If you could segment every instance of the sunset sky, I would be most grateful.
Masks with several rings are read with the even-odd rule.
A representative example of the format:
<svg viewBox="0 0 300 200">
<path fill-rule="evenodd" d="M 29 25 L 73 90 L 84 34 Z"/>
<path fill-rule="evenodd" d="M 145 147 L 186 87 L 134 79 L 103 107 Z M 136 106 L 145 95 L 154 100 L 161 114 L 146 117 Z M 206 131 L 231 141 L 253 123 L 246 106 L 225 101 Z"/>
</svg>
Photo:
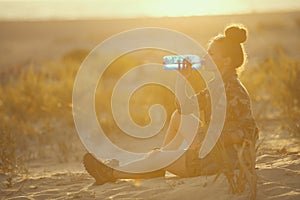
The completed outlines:
<svg viewBox="0 0 300 200">
<path fill-rule="evenodd" d="M 123 18 L 146 17 L 180 16 L 210 15 L 215 14 L 224 14 L 241 13 L 275 11 L 300 10 L 300 0 L 0 0 L 0 19 L 60 19 L 58 18 L 67 19 L 94 18 Z"/>
</svg>

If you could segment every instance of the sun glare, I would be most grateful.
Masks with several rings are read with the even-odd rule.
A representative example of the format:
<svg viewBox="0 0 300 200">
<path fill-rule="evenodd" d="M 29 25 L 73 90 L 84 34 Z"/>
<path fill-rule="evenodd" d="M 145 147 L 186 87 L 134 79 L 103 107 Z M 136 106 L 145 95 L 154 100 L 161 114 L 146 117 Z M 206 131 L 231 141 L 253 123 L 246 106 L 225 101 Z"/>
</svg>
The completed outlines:
<svg viewBox="0 0 300 200">
<path fill-rule="evenodd" d="M 160 7 L 160 9 L 153 10 L 153 14 L 155 15 L 162 16 L 160 15 L 173 16 L 188 16 L 193 15 L 197 13 L 203 12 L 205 10 L 204 7 L 196 6 L 197 4 L 196 2 L 190 3 L 183 2 L 179 1 L 171 3 L 168 7 L 168 5 L 164 5 Z M 210 5 L 205 5 L 205 7 L 208 7 Z M 168 9 L 165 9 L 166 8 Z"/>
<path fill-rule="evenodd" d="M 84 0 L 78 0 L 74 1 L 68 0 L 42 0 L 38 1 L 32 0 L 26 0 L 22 1 L 14 0 L 0 0 L 0 19 L 76 19 L 99 18 L 125 18 L 148 17 L 169 17 L 192 16 L 230 14 L 247 13 L 255 11 L 259 12 L 262 11 L 289 10 L 295 10 L 300 9 L 300 2 L 293 0 L 285 0 L 284 2 L 281 0 L 175 0 L 142 0 L 144 1 L 136 0 Z M 29 10 L 34 10 L 37 12 L 26 12 Z"/>
<path fill-rule="evenodd" d="M 247 0 L 241 1 L 233 0 L 229 0 L 224 3 L 224 1 L 217 0 L 203 1 L 196 0 L 184 1 L 177 1 L 167 0 L 161 2 L 157 4 L 150 4 L 153 6 L 148 7 L 144 12 L 153 16 L 168 16 L 172 17 L 181 16 L 188 16 L 203 15 L 220 14 L 224 14 L 241 12 L 245 12 L 247 7 Z M 144 3 L 147 5 L 149 4 Z"/>
</svg>

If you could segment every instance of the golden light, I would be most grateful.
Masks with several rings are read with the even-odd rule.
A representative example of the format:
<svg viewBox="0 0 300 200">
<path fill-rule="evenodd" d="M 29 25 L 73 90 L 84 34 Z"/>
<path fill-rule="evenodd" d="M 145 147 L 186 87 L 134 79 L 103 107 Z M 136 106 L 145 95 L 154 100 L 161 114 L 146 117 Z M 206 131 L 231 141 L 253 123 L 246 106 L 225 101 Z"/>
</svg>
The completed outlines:
<svg viewBox="0 0 300 200">
<path fill-rule="evenodd" d="M 125 18 L 148 17 L 169 17 L 192 16 L 230 14 L 258 12 L 285 10 L 300 10 L 300 1 L 290 0 L 281 1 L 283 0 L 109 0 L 78 0 L 74 1 L 70 0 L 42 0 L 38 1 L 32 0 L 26 0 L 22 1 L 14 0 L 0 0 L 0 19 L 77 19 L 100 18 Z M 29 10 L 35 10 L 39 12 L 26 12 Z"/>
<path fill-rule="evenodd" d="M 157 16 L 157 17 L 162 16 L 167 16 L 171 17 L 180 16 L 194 16 L 203 15 L 220 14 L 239 13 L 247 11 L 248 7 L 249 7 L 248 0 L 211 0 L 207 1 L 201 0 L 193 0 L 179 1 L 166 0 L 162 1 L 153 1 L 150 5 L 148 1 L 144 1 L 143 7 L 146 15 Z"/>
</svg>

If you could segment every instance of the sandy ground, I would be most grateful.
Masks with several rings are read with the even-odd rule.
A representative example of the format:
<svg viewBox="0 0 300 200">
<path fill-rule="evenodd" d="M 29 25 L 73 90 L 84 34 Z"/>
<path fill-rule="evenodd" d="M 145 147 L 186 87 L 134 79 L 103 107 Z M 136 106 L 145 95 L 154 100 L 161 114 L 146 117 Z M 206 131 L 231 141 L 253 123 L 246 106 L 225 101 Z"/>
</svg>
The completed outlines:
<svg viewBox="0 0 300 200">
<path fill-rule="evenodd" d="M 229 186 L 225 177 L 221 176 L 214 182 L 214 176 L 206 177 L 184 178 L 177 178 L 171 174 L 167 174 L 166 178 L 157 178 L 153 179 L 136 181 L 132 180 L 120 180 L 115 183 L 109 183 L 99 186 L 93 186 L 94 181 L 85 171 L 80 162 L 61 164 L 57 164 L 50 160 L 38 160 L 30 164 L 30 170 L 27 175 L 14 177 L 12 187 L 7 188 L 7 176 L 1 175 L 0 178 L 1 183 L 0 194 L 0 199 L 109 199 L 196 199 L 248 199 L 248 189 L 242 195 L 232 195 L 229 191 Z M 257 157 L 257 164 L 258 186 L 257 199 L 300 199 L 300 139 L 286 134 L 276 122 L 270 121 L 264 125 L 261 133 L 260 146 Z"/>
<path fill-rule="evenodd" d="M 269 49 L 282 48 L 292 56 L 297 56 L 300 46 L 299 36 L 300 30 L 299 26 L 300 12 L 296 13 L 214 17 L 171 19 L 132 19 L 125 22 L 105 20 L 101 21 L 78 21 L 62 22 L 58 21 L 48 22 L 0 22 L 0 68 L 10 67 L 32 63 L 37 63 L 59 58 L 64 54 L 74 49 L 91 49 L 100 42 L 111 35 L 130 28 L 145 26 L 157 26 L 171 28 L 181 31 L 197 39 L 200 43 L 205 44 L 211 36 L 219 32 L 227 24 L 233 22 L 242 22 L 251 28 L 251 34 L 246 48 L 249 52 L 249 59 L 251 63 L 272 53 Z M 242 194 L 237 196 L 229 193 L 229 186 L 224 176 L 219 177 L 215 183 L 213 177 L 177 178 L 170 175 L 165 178 L 135 181 L 131 180 L 120 180 L 115 183 L 107 183 L 101 186 L 93 186 L 93 180 L 84 170 L 81 162 L 76 162 L 60 164 L 52 160 L 37 160 L 30 162 L 27 174 L 13 177 L 11 186 L 9 185 L 8 176 L 0 174 L 0 199 L 193 199 L 247 199 L 247 190 Z M 260 146 L 257 157 L 258 190 L 257 199 L 300 199 L 300 139 L 286 133 L 277 122 L 268 121 L 260 124 L 262 130 L 260 140 Z M 204 26 L 208 24 L 214 24 L 211 26 Z M 203 35 L 199 34 L 204 30 Z"/>
</svg>

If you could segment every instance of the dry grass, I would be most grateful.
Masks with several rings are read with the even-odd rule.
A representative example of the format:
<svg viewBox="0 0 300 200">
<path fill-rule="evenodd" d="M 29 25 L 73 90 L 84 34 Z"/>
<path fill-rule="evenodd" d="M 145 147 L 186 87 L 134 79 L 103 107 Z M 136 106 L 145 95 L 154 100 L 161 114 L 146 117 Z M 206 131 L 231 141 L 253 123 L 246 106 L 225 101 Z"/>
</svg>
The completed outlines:
<svg viewBox="0 0 300 200">
<path fill-rule="evenodd" d="M 36 67 L 32 66 L 20 68 L 18 74 L 15 74 L 13 78 L 8 79 L 0 85 L 0 92 L 1 96 L 0 103 L 0 108 L 1 140 L 1 146 L 0 150 L 1 154 L 0 171 L 5 173 L 14 171 L 17 168 L 19 157 L 26 161 L 37 158 L 44 158 L 49 156 L 49 150 L 51 150 L 51 146 L 55 145 L 63 133 L 63 137 L 68 137 L 74 134 L 71 109 L 71 98 L 73 82 L 76 69 L 71 67 L 71 62 L 65 63 L 60 63 L 48 63 L 40 67 Z M 4 76 L 9 76 L 9 71 L 1 74 Z M 64 153 L 58 144 L 58 152 Z M 71 148 L 68 143 L 66 148 Z"/>
<path fill-rule="evenodd" d="M 84 50 L 75 50 L 64 55 L 60 61 L 45 63 L 40 66 L 33 66 L 33 65 L 14 68 L 13 73 L 9 70 L 1 72 L 0 96 L 0 138 L 0 151 L 1 155 L 0 166 L 0 172 L 4 173 L 11 172 L 15 172 L 21 158 L 26 162 L 36 159 L 54 159 L 60 162 L 65 162 L 73 160 L 80 160 L 84 150 L 80 142 L 75 129 L 72 113 L 72 95 L 73 85 L 77 70 L 88 52 Z M 132 56 L 123 56 L 115 61 L 105 73 L 98 87 L 96 94 L 96 108 L 102 128 L 107 132 L 111 134 L 120 132 L 113 119 L 110 108 L 110 98 L 112 91 L 114 85 L 121 75 L 135 66 L 141 64 Z M 149 123 L 149 118 L 147 114 L 149 107 L 155 103 L 165 104 L 170 114 L 175 108 L 174 104 L 169 103 L 175 99 L 170 93 L 163 91 L 155 86 L 148 86 L 142 90 L 138 90 L 133 96 L 130 102 L 135 102 L 131 108 L 133 119 L 140 125 Z M 157 98 L 153 98 L 158 93 L 162 94 Z M 104 119 L 99 115 L 105 115 Z"/>
<path fill-rule="evenodd" d="M 277 55 L 274 57 L 266 59 L 265 61 L 256 66 L 253 66 L 242 74 L 242 80 L 251 95 L 255 108 L 256 108 L 255 112 L 257 120 L 262 120 L 268 118 L 277 118 L 282 119 L 285 129 L 288 129 L 291 134 L 299 136 L 300 134 L 300 87 L 298 86 L 300 78 L 300 61 L 289 57 L 282 50 L 277 50 Z"/>
</svg>

